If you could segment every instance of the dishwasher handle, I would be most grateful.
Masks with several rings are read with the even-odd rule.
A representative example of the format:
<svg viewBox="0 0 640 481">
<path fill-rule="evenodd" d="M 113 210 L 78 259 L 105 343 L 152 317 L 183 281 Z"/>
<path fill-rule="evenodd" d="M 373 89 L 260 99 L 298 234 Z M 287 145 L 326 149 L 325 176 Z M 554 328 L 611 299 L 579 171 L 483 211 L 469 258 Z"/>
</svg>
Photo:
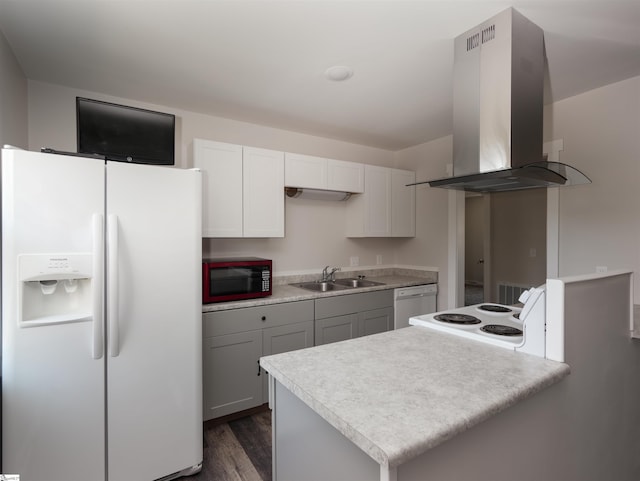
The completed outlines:
<svg viewBox="0 0 640 481">
<path fill-rule="evenodd" d="M 395 300 L 399 300 L 415 298 L 423 297 L 428 296 L 435 296 L 437 293 L 437 284 L 430 284 L 428 285 L 413 286 L 405 288 L 399 288 L 395 290 L 395 294 L 394 296 Z"/>
<path fill-rule="evenodd" d="M 417 294 L 413 294 L 403 295 L 401 294 L 396 297 L 396 300 L 400 300 L 416 298 L 425 297 L 431 295 L 435 295 L 431 293 L 415 293 Z"/>
</svg>

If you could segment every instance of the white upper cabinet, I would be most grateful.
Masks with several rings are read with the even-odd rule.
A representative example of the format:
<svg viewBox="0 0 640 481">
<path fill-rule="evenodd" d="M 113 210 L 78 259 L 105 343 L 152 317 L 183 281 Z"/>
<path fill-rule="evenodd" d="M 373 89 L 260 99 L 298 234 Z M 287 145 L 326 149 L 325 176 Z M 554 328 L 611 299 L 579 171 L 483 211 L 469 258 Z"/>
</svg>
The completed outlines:
<svg viewBox="0 0 640 481">
<path fill-rule="evenodd" d="M 284 237 L 284 154 L 281 152 L 199 139 L 194 139 L 193 145 L 194 167 L 200 168 L 203 173 L 203 237 L 222 237 L 226 238 L 249 237 Z"/>
<path fill-rule="evenodd" d="M 203 220 L 202 233 L 203 237 L 243 237 L 243 158 L 242 146 L 199 139 L 195 139 L 193 145 L 194 167 L 201 169 L 203 182 L 203 201 L 202 210 Z"/>
<path fill-rule="evenodd" d="M 360 193 L 364 191 L 364 164 L 324 158 L 300 154 L 285 153 L 285 186 L 290 187 L 309 188 L 323 190 L 328 190 Z"/>
<path fill-rule="evenodd" d="M 327 186 L 328 190 L 341 191 L 355 193 L 360 193 L 364 192 L 364 165 L 359 163 L 331 159 L 327 159 L 328 169 L 328 173 Z"/>
<path fill-rule="evenodd" d="M 346 237 L 415 237 L 415 187 L 406 187 L 407 184 L 415 181 L 415 172 L 376 166 L 365 165 L 364 193 L 353 197 L 347 205 L 346 226 Z"/>
<path fill-rule="evenodd" d="M 391 237 L 391 170 L 384 167 L 365 165 L 364 193 L 351 198 L 347 206 L 346 225 L 347 237 Z"/>
<path fill-rule="evenodd" d="M 247 147 L 243 147 L 243 193 L 244 213 L 243 232 L 245 237 L 284 237 L 284 153 L 270 150 Z"/>
<path fill-rule="evenodd" d="M 411 171 L 396 169 L 391 169 L 392 181 L 392 197 L 391 201 L 392 233 L 392 237 L 415 237 L 415 185 L 411 186 L 406 186 L 415 182 L 416 177 L 415 172 Z"/>
<path fill-rule="evenodd" d="M 323 158 L 300 154 L 285 153 L 285 185 L 288 187 L 293 187 L 319 189 L 326 189 L 328 169 L 327 168 L 327 159 Z"/>
</svg>

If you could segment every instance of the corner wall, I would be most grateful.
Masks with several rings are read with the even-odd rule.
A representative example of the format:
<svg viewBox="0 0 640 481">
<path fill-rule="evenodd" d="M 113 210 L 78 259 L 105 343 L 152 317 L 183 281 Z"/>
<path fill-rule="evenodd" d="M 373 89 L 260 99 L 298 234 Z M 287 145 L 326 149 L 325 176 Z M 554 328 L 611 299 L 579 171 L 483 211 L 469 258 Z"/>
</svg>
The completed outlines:
<svg viewBox="0 0 640 481">
<path fill-rule="evenodd" d="M 637 279 L 640 272 L 640 188 L 640 76 L 593 90 L 545 107 L 545 140 L 564 139 L 564 149 L 560 154 L 560 161 L 578 168 L 591 178 L 593 184 L 559 188 L 559 276 L 593 273 L 598 265 L 612 269 L 632 269 Z M 640 283 L 636 282 L 634 296 L 636 303 L 640 302 Z"/>
<path fill-rule="evenodd" d="M 27 103 L 27 81 L 5 37 L 0 30 L 0 146 L 8 144 L 23 148 L 28 148 Z"/>
<path fill-rule="evenodd" d="M 416 187 L 416 237 L 404 240 L 397 244 L 396 264 L 430 266 L 438 268 L 438 311 L 452 306 L 448 305 L 449 290 L 448 285 L 450 275 L 448 257 L 449 253 L 448 222 L 448 189 L 431 189 L 427 183 Z M 395 156 L 397 168 L 416 171 L 416 181 L 423 181 L 446 177 L 446 166 L 452 162 L 452 136 L 448 136 L 396 152 Z"/>
</svg>

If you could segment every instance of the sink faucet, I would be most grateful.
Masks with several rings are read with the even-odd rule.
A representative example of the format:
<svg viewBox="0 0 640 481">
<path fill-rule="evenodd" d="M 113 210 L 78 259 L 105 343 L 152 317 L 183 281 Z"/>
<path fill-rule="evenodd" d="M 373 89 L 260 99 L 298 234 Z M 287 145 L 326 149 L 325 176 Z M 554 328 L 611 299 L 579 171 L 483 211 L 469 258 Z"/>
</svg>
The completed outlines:
<svg viewBox="0 0 640 481">
<path fill-rule="evenodd" d="M 335 267 L 331 268 L 329 265 L 325 266 L 322 272 L 322 282 L 336 281 L 335 280 L 335 273 L 336 271 L 340 271 L 340 267 Z M 330 273 L 329 269 L 331 269 Z"/>
</svg>

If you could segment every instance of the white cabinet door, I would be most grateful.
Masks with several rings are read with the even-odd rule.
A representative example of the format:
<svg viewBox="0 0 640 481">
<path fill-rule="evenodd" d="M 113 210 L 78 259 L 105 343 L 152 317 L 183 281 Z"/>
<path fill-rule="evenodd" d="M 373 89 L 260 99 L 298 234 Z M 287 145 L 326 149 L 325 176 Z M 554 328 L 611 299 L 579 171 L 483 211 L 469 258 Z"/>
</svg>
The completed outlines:
<svg viewBox="0 0 640 481">
<path fill-rule="evenodd" d="M 364 165 L 359 163 L 328 159 L 327 161 L 328 171 L 327 186 L 328 190 L 341 191 L 356 193 L 360 193 L 364 192 Z"/>
<path fill-rule="evenodd" d="M 243 147 L 243 205 L 244 209 L 243 230 L 244 237 L 284 237 L 284 152 L 247 147 Z"/>
<path fill-rule="evenodd" d="M 308 155 L 285 153 L 285 185 L 290 187 L 311 188 L 316 189 L 360 193 L 364 192 L 364 165 L 359 163 L 316 157 Z"/>
<path fill-rule="evenodd" d="M 415 172 L 375 166 L 365 165 L 365 193 L 356 196 L 349 201 L 347 209 L 347 218 L 346 237 L 415 237 L 415 186 L 406 188 L 406 184 L 415 182 Z"/>
<path fill-rule="evenodd" d="M 365 194 L 368 199 L 365 209 L 365 231 L 368 236 L 375 237 L 383 237 L 391 235 L 391 174 L 390 169 L 382 167 L 371 166 L 367 165 L 365 168 Z"/>
<path fill-rule="evenodd" d="M 392 214 L 392 237 L 415 237 L 415 186 L 406 186 L 415 182 L 415 172 L 406 170 L 392 169 L 392 196 L 391 200 Z"/>
<path fill-rule="evenodd" d="M 392 233 L 391 218 L 391 169 L 384 167 L 364 165 L 364 193 L 355 196 L 347 203 L 346 228 L 346 237 L 391 237 Z"/>
<path fill-rule="evenodd" d="M 203 220 L 202 233 L 203 237 L 242 237 L 243 233 L 242 221 L 243 217 L 243 157 L 242 146 L 199 139 L 194 139 L 193 147 L 194 151 L 194 167 L 201 169 L 203 174 Z"/>
<path fill-rule="evenodd" d="M 291 153 L 285 153 L 285 185 L 288 187 L 311 188 L 316 189 L 327 189 L 327 159 L 307 155 Z"/>
</svg>

